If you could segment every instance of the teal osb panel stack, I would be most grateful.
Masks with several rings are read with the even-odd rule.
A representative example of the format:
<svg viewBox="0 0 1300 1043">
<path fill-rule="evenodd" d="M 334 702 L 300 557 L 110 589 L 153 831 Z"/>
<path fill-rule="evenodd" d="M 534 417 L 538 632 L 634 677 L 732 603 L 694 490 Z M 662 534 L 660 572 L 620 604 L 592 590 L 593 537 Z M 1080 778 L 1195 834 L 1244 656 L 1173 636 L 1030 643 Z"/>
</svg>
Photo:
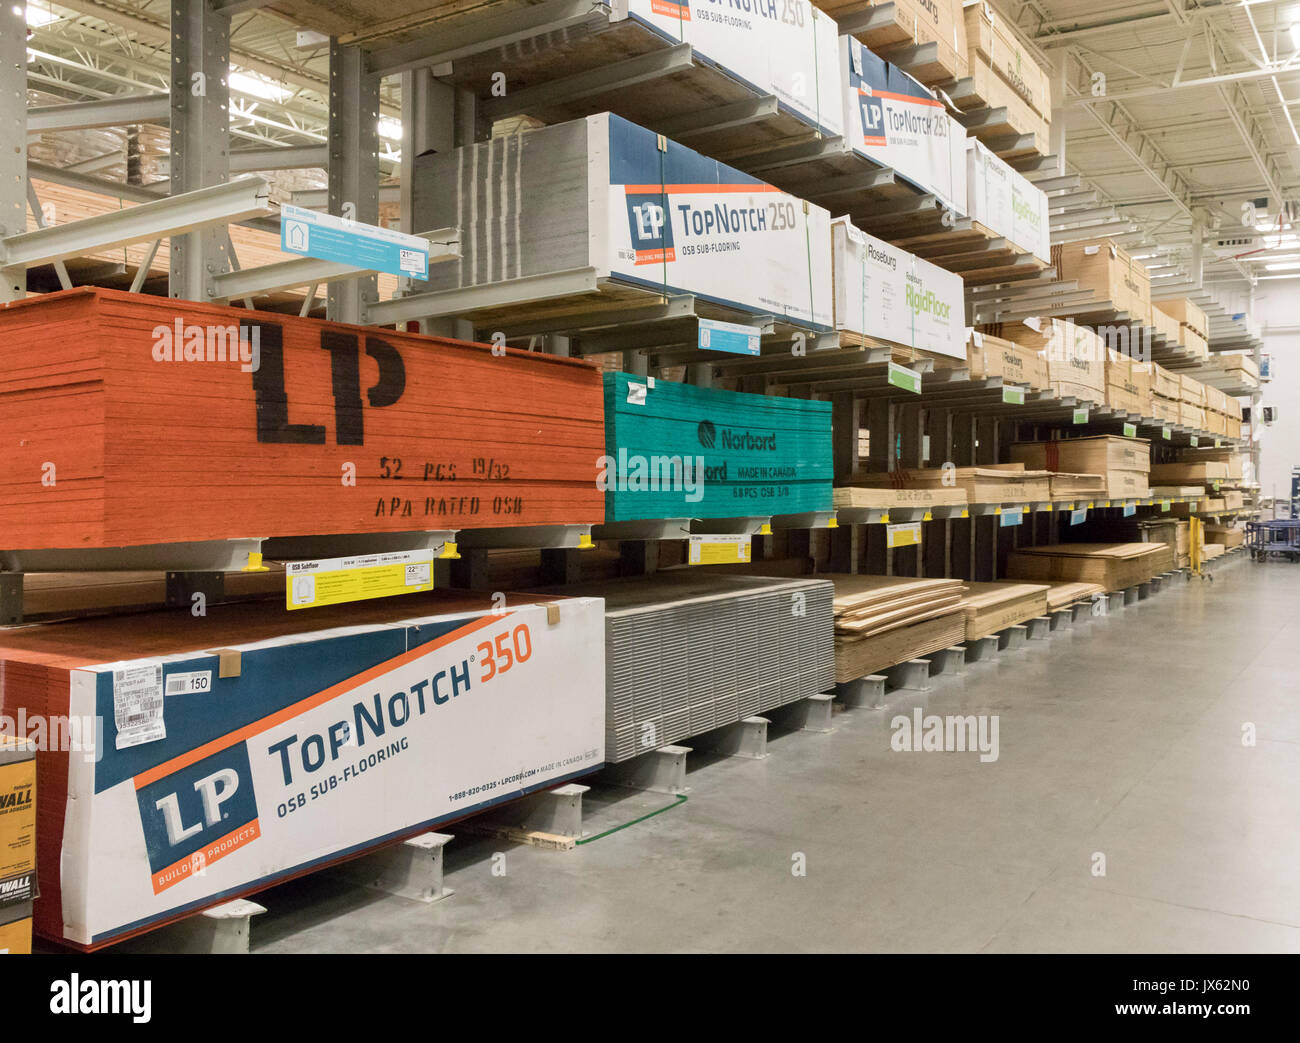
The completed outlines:
<svg viewBox="0 0 1300 1043">
<path fill-rule="evenodd" d="M 606 504 L 606 522 L 659 518 L 723 518 L 776 515 L 831 510 L 832 494 L 831 407 L 829 403 L 734 392 L 656 380 L 620 373 L 604 374 L 606 450 L 609 459 Z"/>
</svg>

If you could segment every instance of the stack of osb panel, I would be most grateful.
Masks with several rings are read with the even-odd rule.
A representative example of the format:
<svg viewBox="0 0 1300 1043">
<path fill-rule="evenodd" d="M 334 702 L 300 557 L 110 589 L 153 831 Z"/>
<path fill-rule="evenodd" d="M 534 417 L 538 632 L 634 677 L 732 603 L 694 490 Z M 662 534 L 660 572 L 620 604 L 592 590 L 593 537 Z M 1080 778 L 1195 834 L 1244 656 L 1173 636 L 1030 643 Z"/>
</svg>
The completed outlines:
<svg viewBox="0 0 1300 1043">
<path fill-rule="evenodd" d="M 106 290 L 76 289 L 10 305 L 0 311 L 6 365 L 0 384 L 7 406 L 0 418 L 0 531 L 4 549 L 93 548 L 240 538 L 602 522 L 604 498 L 596 485 L 597 461 L 605 449 L 600 371 L 579 361 L 517 351 L 497 355 L 484 345 Z"/>
</svg>

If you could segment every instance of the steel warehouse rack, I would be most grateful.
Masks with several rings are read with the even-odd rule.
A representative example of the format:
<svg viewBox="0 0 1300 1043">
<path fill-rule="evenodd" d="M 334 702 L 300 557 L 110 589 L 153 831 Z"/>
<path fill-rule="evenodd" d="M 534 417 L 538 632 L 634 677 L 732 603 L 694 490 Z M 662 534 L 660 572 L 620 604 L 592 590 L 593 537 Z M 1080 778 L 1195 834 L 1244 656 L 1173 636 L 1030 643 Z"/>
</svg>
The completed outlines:
<svg viewBox="0 0 1300 1043">
<path fill-rule="evenodd" d="M 1242 476 L 1160 485 L 1148 469 L 1253 446 L 1228 401 L 1258 394 L 1258 337 L 1194 286 L 1154 285 L 1123 250 L 1139 230 L 1067 163 L 1061 122 L 1068 91 L 1013 29 L 997 28 L 1036 71 L 1010 85 L 989 60 L 994 22 L 950 2 L 943 35 L 926 39 L 907 3 L 792 2 L 789 21 L 748 20 L 730 36 L 689 5 L 633 0 L 494 0 L 474 6 L 431 0 L 174 3 L 167 91 L 28 109 L 23 15 L 0 10 L 0 94 L 7 98 L 0 166 L 0 317 L 17 364 L 1 383 L 11 403 L 0 553 L 0 617 L 103 616 L 0 640 L 33 706 L 108 715 L 116 742 L 104 777 L 58 762 L 57 793 L 44 804 L 45 862 L 70 868 L 43 899 L 41 932 L 92 948 L 401 840 L 363 873 L 367 882 L 441 898 L 441 844 L 427 833 L 466 815 L 494 835 L 573 848 L 583 780 L 608 763 L 621 784 L 680 791 L 688 745 L 753 752 L 773 714 L 812 732 L 829 727 L 832 700 L 854 707 L 1146 598 L 1209 558 L 1202 538 L 1182 565 L 1177 524 L 1254 518 L 1255 503 L 1215 497 Z M 523 713 L 510 738 L 545 769 L 530 783 L 499 757 L 484 791 L 396 804 L 374 824 L 347 820 L 317 853 L 287 842 L 259 876 L 240 865 L 237 849 L 278 831 L 304 793 L 239 811 L 239 834 L 211 832 L 161 857 L 171 820 L 145 812 L 152 839 L 139 882 L 96 880 L 94 857 L 126 830 L 112 801 L 192 772 L 202 753 L 251 778 L 242 736 L 266 734 L 285 774 L 344 754 L 331 699 L 364 737 L 466 705 L 471 662 L 520 704 L 530 685 L 557 714 Z M 328 55 L 303 82 L 328 108 L 311 142 L 253 148 L 232 112 L 233 19 L 265 7 L 294 23 Z M 28 159 L 29 131 L 165 121 L 170 144 L 166 184 L 126 184 Z M 389 217 L 428 248 L 425 276 L 280 252 L 281 206 L 293 201 L 372 228 Z M 626 449 L 678 457 L 728 450 L 713 496 L 648 498 L 596 485 L 599 461 Z M 145 341 L 175 320 L 261 333 L 258 367 L 153 376 Z M 967 584 L 1027 583 L 1017 564 L 1071 557 L 1067 545 L 1108 547 L 1086 563 L 1113 586 L 1053 574 L 1068 590 L 960 595 Z M 1143 465 L 1077 473 L 1053 465 L 1060 448 L 1087 440 L 1143 455 Z M 162 709 L 189 684 L 217 685 L 239 709 L 179 717 L 169 742 Z M 866 124 L 889 103 L 932 137 L 922 160 Z M 1055 326 L 1095 330 L 1096 355 L 1055 358 L 1029 338 Z M 329 595 L 328 570 L 395 569 L 395 585 Z M 141 641 L 133 613 L 163 603 L 185 620 L 167 640 Z M 470 472 L 473 494 L 409 493 L 403 461 L 430 483 Z M 471 762 L 496 735 L 468 709 L 455 755 Z M 323 168 L 326 186 L 283 195 L 270 172 Z M 28 492 L 52 444 L 63 454 L 56 493 Z M 789 234 L 766 253 L 743 245 L 732 223 Z M 381 144 L 381 120 L 400 116 L 400 160 Z M 689 225 L 694 196 L 702 228 L 725 222 L 724 250 Z M 421 783 L 400 750 L 388 746 L 405 793 Z M 1156 522 L 1173 526 L 1169 552 L 1142 545 Z M 1049 445 L 1042 469 L 1014 457 L 1026 443 Z M 390 702 L 360 691 L 372 676 L 392 679 Z M 276 730 L 304 704 L 302 740 Z M 783 629 L 790 599 L 813 608 Z M 1186 301 L 1191 323 L 1157 307 Z M 78 450 L 101 466 L 65 467 Z M 303 700 L 271 705 L 268 687 Z M 66 826 L 59 807 L 84 795 Z"/>
</svg>

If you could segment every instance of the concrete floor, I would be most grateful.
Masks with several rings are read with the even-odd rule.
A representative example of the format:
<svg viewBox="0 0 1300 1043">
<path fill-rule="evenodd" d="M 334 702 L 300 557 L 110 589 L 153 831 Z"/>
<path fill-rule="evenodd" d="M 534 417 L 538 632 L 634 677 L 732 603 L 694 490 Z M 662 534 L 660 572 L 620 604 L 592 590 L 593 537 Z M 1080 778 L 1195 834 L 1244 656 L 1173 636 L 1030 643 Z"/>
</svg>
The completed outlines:
<svg viewBox="0 0 1300 1043">
<path fill-rule="evenodd" d="M 359 890 L 326 872 L 259 896 L 270 912 L 253 922 L 252 949 L 265 952 L 674 951 L 1300 951 L 1300 566 L 1241 562 L 1222 570 L 1215 582 L 1183 582 L 1110 618 L 1090 620 L 952 676 L 936 678 L 929 693 L 891 692 L 885 709 L 837 713 L 833 733 L 773 732 L 765 761 L 692 755 L 688 802 L 569 852 L 549 852 L 461 835 L 446 850 L 451 898 L 429 906 Z M 997 714 L 1001 756 L 983 764 L 974 753 L 892 752 L 890 719 L 917 706 L 936 714 Z M 673 802 L 669 797 L 624 794 L 597 783 L 588 828 L 595 832 Z M 504 852 L 506 875 L 493 875 L 493 852 Z M 1246 721 L 1257 729 L 1254 747 L 1241 742 Z M 806 876 L 791 874 L 796 852 L 806 858 Z M 1092 874 L 1097 852 L 1105 854 L 1105 876 Z"/>
</svg>

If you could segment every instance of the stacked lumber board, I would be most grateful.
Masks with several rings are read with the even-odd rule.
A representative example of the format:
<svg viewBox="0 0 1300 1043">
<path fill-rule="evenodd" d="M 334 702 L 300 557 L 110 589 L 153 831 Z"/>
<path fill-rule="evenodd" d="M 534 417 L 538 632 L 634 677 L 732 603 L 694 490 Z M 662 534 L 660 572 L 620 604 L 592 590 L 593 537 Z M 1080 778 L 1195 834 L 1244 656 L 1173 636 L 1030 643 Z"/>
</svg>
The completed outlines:
<svg viewBox="0 0 1300 1043">
<path fill-rule="evenodd" d="M 58 617 L 161 606 L 166 602 L 166 573 L 154 571 L 106 571 L 90 572 L 27 573 L 23 575 L 23 617 L 30 622 L 35 617 Z M 283 594 L 285 582 L 283 565 L 272 562 L 264 572 L 227 572 L 224 581 L 224 600 Z"/>
<path fill-rule="evenodd" d="M 0 529 L 6 549 L 105 547 L 237 538 L 601 522 L 605 507 L 594 477 L 604 443 L 601 373 L 579 361 L 512 351 L 499 356 L 483 345 L 262 313 L 84 287 L 10 305 L 0 311 L 7 365 L 0 384 L 8 406 L 0 417 Z"/>
<path fill-rule="evenodd" d="M 1244 539 L 1244 528 L 1231 525 L 1206 525 L 1205 532 L 1206 546 L 1220 545 L 1226 550 L 1243 545 Z"/>
<path fill-rule="evenodd" d="M 467 814 L 487 803 L 592 771 L 604 762 L 604 607 L 597 598 L 535 599 L 510 594 L 504 614 L 487 595 L 412 594 L 399 605 L 370 602 L 320 608 L 307 619 L 273 602 L 210 606 L 204 618 L 173 612 L 52 623 L 0 631 L 0 713 L 54 721 L 76 740 L 38 751 L 38 934 L 82 947 L 95 947 Z"/>
<path fill-rule="evenodd" d="M 1148 496 L 1151 471 L 1149 440 L 1109 435 L 1089 437 L 1014 443 L 1009 450 L 1012 461 L 1018 462 L 1029 468 L 1040 468 L 1050 472 L 1063 472 L 1079 475 L 1102 476 L 1105 495 L 1112 500 Z"/>
<path fill-rule="evenodd" d="M 960 359 L 966 358 L 963 285 L 961 277 L 857 229 L 846 216 L 831 223 L 834 322 L 836 330 L 847 336 L 841 342 L 860 343 L 869 338 L 908 348 L 920 353 Z"/>
<path fill-rule="evenodd" d="M 1044 615 L 1048 609 L 1048 585 L 1008 582 L 968 582 L 961 604 L 965 625 L 965 640 L 975 640 Z"/>
<path fill-rule="evenodd" d="M 1105 592 L 1101 584 L 1067 581 L 1058 581 L 1047 584 L 1047 607 L 1050 612 L 1058 611 Z"/>
<path fill-rule="evenodd" d="M 1099 584 L 1107 591 L 1117 591 L 1143 582 L 1172 567 L 1173 550 L 1163 544 L 1141 543 L 1104 544 L 1100 543 L 1077 543 L 1018 548 L 1009 555 L 1006 569 L 1007 577 L 1033 581 L 1073 581 Z"/>
<path fill-rule="evenodd" d="M 720 518 L 830 511 L 832 498 L 831 403 L 703 388 L 620 373 L 603 374 L 606 442 L 605 521 L 610 522 L 650 518 Z"/>
<path fill-rule="evenodd" d="M 832 323 L 830 213 L 611 113 L 604 113 L 417 158 L 413 182 L 414 220 L 420 227 L 461 227 L 462 257 L 431 270 L 427 290 L 454 291 L 495 284 L 494 303 L 462 312 L 479 326 L 581 314 L 595 326 L 594 309 L 626 306 L 629 299 L 651 304 L 663 293 L 694 294 L 698 303 L 774 316 L 810 329 L 828 330 Z M 537 280 L 590 269 L 594 277 L 538 301 Z"/>
<path fill-rule="evenodd" d="M 833 492 L 833 506 L 837 509 L 857 508 L 872 510 L 886 510 L 906 508 L 919 508 L 930 509 L 935 507 L 964 506 L 968 503 L 966 489 L 959 487 L 930 486 L 924 487 L 902 488 L 865 486 L 837 486 Z"/>
<path fill-rule="evenodd" d="M 1181 424 L 1181 415 L 1179 406 L 1182 392 L 1182 385 L 1179 375 L 1168 370 L 1156 363 L 1151 363 L 1152 381 L 1151 416 L 1168 424 Z M 1157 314 L 1161 314 L 1157 308 Z"/>
<path fill-rule="evenodd" d="M 855 474 L 843 481 L 844 485 L 901 489 L 923 489 L 958 488 L 964 491 L 968 504 L 996 504 L 1022 502 L 1046 502 L 1050 497 L 1049 471 L 1026 469 L 1022 463 L 971 467 L 913 469 L 888 472 L 863 472 Z"/>
<path fill-rule="evenodd" d="M 965 624 L 961 609 L 964 581 L 951 579 L 916 579 L 855 574 L 825 574 L 818 577 L 834 583 L 834 627 L 835 681 L 842 683 L 864 677 L 885 668 L 959 643 L 964 637 Z"/>
<path fill-rule="evenodd" d="M 686 569 L 661 572 L 654 576 L 551 588 L 556 595 L 603 597 L 605 604 L 605 759 L 617 762 L 828 690 L 833 683 L 835 658 L 832 604 L 835 589 L 821 578 L 777 578 Z"/>
<path fill-rule="evenodd" d="M 1113 410 L 1143 417 L 1151 415 L 1151 402 L 1154 392 L 1155 379 L 1152 363 L 1137 360 L 1128 354 L 1108 348 L 1106 363 L 1106 404 Z"/>
</svg>

